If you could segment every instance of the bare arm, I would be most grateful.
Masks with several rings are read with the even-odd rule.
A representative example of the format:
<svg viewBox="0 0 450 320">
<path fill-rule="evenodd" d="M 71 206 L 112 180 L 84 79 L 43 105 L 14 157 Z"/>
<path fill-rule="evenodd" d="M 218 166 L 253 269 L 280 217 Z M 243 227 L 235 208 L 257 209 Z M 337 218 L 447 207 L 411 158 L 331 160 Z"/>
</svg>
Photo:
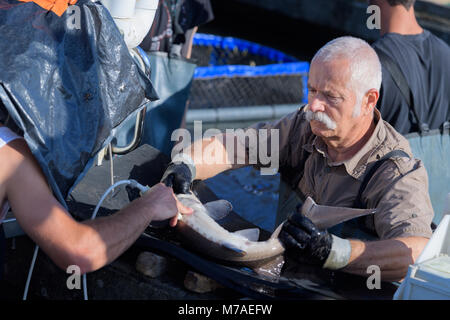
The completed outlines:
<svg viewBox="0 0 450 320">
<path fill-rule="evenodd" d="M 195 179 L 199 179 L 203 180 L 214 176 L 229 169 L 236 169 L 248 165 L 248 158 L 245 151 L 234 135 L 221 134 L 216 137 L 208 138 L 195 141 L 183 152 L 187 154 L 193 159 L 196 167 L 196 175 Z"/>
<path fill-rule="evenodd" d="M 6 196 L 17 219 L 22 228 L 49 256 L 58 266 L 64 269 L 71 265 L 78 265 L 83 273 L 93 271 L 111 262 L 132 244 L 144 230 L 151 220 L 163 220 L 173 217 L 178 212 L 187 213 L 191 212 L 175 200 L 171 189 L 161 184 L 156 185 L 142 197 L 134 201 L 125 208 L 114 215 L 80 223 L 74 220 L 57 201 L 53 196 L 39 167 L 24 140 L 16 140 L 0 149 L 0 159 L 3 159 L 0 175 L 0 183 L 5 186 Z"/>
<path fill-rule="evenodd" d="M 342 271 L 363 276 L 368 276 L 367 269 L 370 265 L 375 265 L 379 267 L 381 271 L 381 279 L 385 281 L 398 281 L 405 278 L 409 265 L 413 264 L 423 250 L 429 239 L 421 237 L 406 237 L 404 238 L 399 238 L 386 240 L 382 240 L 370 242 L 364 242 L 357 240 L 350 240 L 352 250 L 349 263 Z"/>
<path fill-rule="evenodd" d="M 281 163 L 285 163 L 288 159 L 290 139 L 300 140 L 300 145 L 307 142 L 305 134 L 308 130 L 307 122 L 302 120 L 303 109 L 299 109 L 276 120 L 256 123 L 244 129 L 227 129 L 225 133 L 209 128 L 202 136 L 214 134 L 214 138 L 205 137 L 191 143 L 191 135 L 179 135 L 178 141 L 172 151 L 173 156 L 181 152 L 188 155 L 194 162 L 196 169 L 195 179 L 207 179 L 229 169 L 236 169 L 250 165 L 265 170 L 264 174 L 275 174 Z M 187 164 L 192 161 L 183 161 Z"/>
</svg>

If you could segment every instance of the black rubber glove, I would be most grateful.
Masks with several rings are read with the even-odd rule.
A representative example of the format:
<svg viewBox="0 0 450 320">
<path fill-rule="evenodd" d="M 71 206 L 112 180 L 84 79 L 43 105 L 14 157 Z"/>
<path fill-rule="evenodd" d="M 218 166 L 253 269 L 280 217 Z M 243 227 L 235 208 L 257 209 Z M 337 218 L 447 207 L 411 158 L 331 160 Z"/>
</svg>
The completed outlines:
<svg viewBox="0 0 450 320">
<path fill-rule="evenodd" d="M 167 186 L 173 188 L 175 194 L 188 194 L 190 191 L 191 184 L 193 180 L 192 173 L 188 166 L 185 163 L 180 162 L 176 163 L 170 163 L 163 175 L 161 182 Z"/>
<path fill-rule="evenodd" d="M 323 266 L 329 255 L 330 254 L 333 240 L 330 234 L 325 230 L 319 231 L 312 221 L 310 219 L 299 213 L 295 213 L 290 215 L 288 219 L 284 224 L 279 235 L 280 240 L 286 248 L 286 255 L 291 258 L 301 263 L 305 263 Z"/>
</svg>

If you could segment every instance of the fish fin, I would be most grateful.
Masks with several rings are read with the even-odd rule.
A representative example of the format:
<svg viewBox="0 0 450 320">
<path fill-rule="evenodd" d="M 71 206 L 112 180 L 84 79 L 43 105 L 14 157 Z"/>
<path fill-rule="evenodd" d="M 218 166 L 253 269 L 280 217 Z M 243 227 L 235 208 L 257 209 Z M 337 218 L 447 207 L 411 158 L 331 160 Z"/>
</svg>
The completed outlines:
<svg viewBox="0 0 450 320">
<path fill-rule="evenodd" d="M 282 225 L 283 227 L 284 222 L 282 222 L 274 231 L 271 236 L 270 239 L 274 239 L 279 237 L 278 236 L 281 231 Z"/>
<path fill-rule="evenodd" d="M 305 202 L 301 209 L 301 213 L 311 220 L 317 227 L 317 228 L 321 230 L 330 228 L 338 224 L 352 219 L 358 217 L 374 214 L 378 210 L 374 209 L 363 209 L 344 207 L 328 206 L 320 205 L 316 204 L 312 198 L 308 197 Z"/>
<path fill-rule="evenodd" d="M 301 214 L 302 214 L 308 217 L 309 213 L 312 209 L 317 206 L 316 202 L 310 197 L 308 196 L 304 202 L 301 208 Z"/>
<path fill-rule="evenodd" d="M 217 221 L 218 220 L 222 219 L 228 215 L 232 210 L 233 207 L 229 201 L 221 199 L 222 200 L 217 200 L 209 202 L 205 204 L 204 205 L 210 217 Z"/>
<path fill-rule="evenodd" d="M 242 257 L 244 257 L 247 253 L 247 252 L 243 250 L 238 248 L 232 244 L 230 243 L 225 243 L 227 242 L 223 243 L 222 242 L 222 247 L 223 247 L 228 250 L 232 251 Z"/>
<path fill-rule="evenodd" d="M 244 229 L 233 232 L 235 234 L 243 237 L 251 241 L 258 241 L 260 232 L 259 228 L 251 228 L 249 229 Z"/>
<path fill-rule="evenodd" d="M 253 269 L 258 275 L 261 275 L 272 280 L 277 280 L 280 276 L 285 260 L 284 259 L 284 255 L 280 254 L 282 255 L 277 256 L 275 259 L 271 260 L 265 264 Z"/>
</svg>

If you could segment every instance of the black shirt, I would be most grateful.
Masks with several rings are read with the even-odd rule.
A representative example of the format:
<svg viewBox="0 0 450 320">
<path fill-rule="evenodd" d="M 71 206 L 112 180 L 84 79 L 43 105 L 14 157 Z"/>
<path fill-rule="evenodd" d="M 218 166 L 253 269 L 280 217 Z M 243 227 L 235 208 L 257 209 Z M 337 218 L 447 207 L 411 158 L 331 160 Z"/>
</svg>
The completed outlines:
<svg viewBox="0 0 450 320">
<path fill-rule="evenodd" d="M 446 43 L 425 29 L 420 35 L 402 35 L 395 33 L 387 33 L 373 44 L 374 48 L 387 54 L 396 62 L 404 75 L 413 95 L 413 102 L 423 123 L 427 123 L 430 129 L 437 129 L 446 121 L 450 121 L 450 48 Z M 412 111 L 394 82 L 389 72 L 382 65 L 382 87 L 378 106 L 383 118 L 396 128 L 402 134 L 418 131 L 417 121 Z"/>
</svg>

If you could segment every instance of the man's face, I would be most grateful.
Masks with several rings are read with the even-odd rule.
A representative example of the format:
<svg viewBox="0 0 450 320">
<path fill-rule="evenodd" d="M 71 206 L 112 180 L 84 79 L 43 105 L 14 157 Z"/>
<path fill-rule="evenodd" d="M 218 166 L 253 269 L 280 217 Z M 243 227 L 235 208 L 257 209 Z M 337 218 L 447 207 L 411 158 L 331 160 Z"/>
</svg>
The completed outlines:
<svg viewBox="0 0 450 320">
<path fill-rule="evenodd" d="M 356 95 L 350 87 L 350 79 L 349 64 L 347 60 L 343 59 L 337 59 L 323 63 L 320 59 L 312 62 L 310 69 L 308 83 L 308 108 L 312 113 L 312 119 L 310 122 L 312 132 L 325 140 L 341 140 L 346 138 L 359 121 L 360 117 L 353 117 L 353 113 L 356 101 Z"/>
</svg>

